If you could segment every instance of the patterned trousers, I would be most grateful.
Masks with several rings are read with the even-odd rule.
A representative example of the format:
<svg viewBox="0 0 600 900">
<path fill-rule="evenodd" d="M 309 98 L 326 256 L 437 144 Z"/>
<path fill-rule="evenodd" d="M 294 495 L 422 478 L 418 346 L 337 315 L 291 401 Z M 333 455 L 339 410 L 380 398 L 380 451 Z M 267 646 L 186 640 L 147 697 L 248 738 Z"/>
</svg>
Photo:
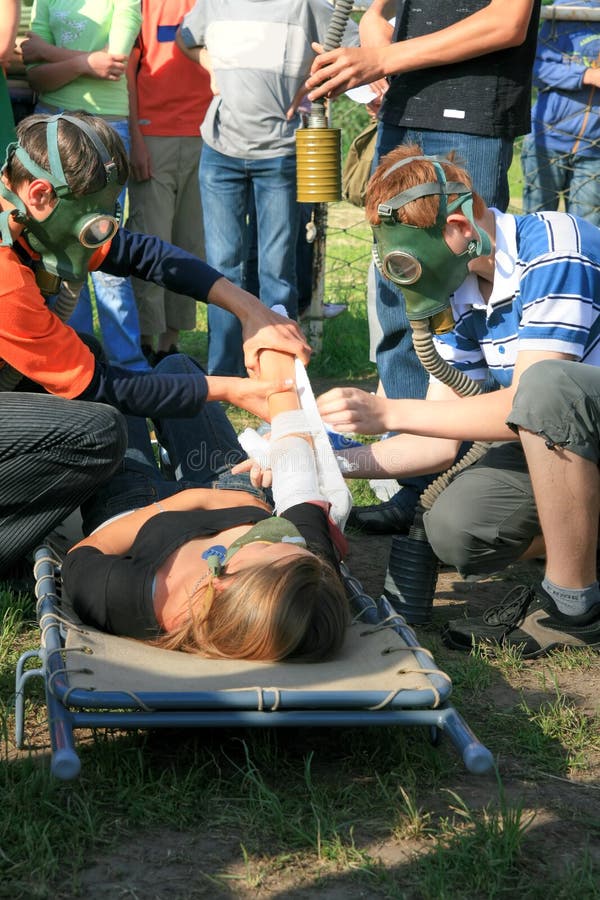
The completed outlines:
<svg viewBox="0 0 600 900">
<path fill-rule="evenodd" d="M 37 545 L 43 537 L 93 493 L 118 467 L 126 448 L 126 431 L 123 418 L 118 411 L 106 405 L 61 398 L 44 394 L 17 392 L 0 392 L 0 574 Z"/>
</svg>

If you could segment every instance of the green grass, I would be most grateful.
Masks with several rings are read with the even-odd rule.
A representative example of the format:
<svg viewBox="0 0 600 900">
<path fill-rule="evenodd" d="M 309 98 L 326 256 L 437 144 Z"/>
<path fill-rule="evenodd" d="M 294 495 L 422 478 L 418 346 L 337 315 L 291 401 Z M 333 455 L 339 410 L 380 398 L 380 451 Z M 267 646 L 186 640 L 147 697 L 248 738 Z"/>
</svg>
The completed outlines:
<svg viewBox="0 0 600 900">
<path fill-rule="evenodd" d="M 519 891 L 530 897 L 535 881 L 527 866 L 527 829 L 535 823 L 521 801 L 507 800 L 500 781 L 481 808 L 475 808 L 446 785 L 452 783 L 454 764 L 416 735 L 400 736 L 392 729 L 374 732 L 308 732 L 295 738 L 266 733 L 242 735 L 212 734 L 194 736 L 172 735 L 163 741 L 154 736 L 100 737 L 83 750 L 83 774 L 77 783 L 67 786 L 50 780 L 46 765 L 35 760 L 4 764 L 1 786 L 3 817 L 0 832 L 2 885 L 0 897 L 53 897 L 53 885 L 60 882 L 67 896 L 76 896 L 77 873 L 84 869 L 91 853 L 104 854 L 146 828 L 238 835 L 246 870 L 243 880 L 248 889 L 271 883 L 279 867 L 305 866 L 330 874 L 342 871 L 374 892 L 370 896 L 405 897 L 410 888 L 420 897 L 496 897 Z M 420 844 L 412 864 L 398 876 L 376 861 L 368 846 L 384 839 Z M 572 896 L 592 896 L 584 887 L 593 883 L 591 858 L 585 867 L 569 874 Z"/>
<path fill-rule="evenodd" d="M 0 590 L 0 898 L 59 898 L 95 895 L 83 878 L 94 860 L 115 860 L 114 891 L 100 896 L 162 898 L 260 896 L 295 897 L 294 883 L 303 887 L 302 896 L 316 896 L 330 886 L 339 896 L 401 898 L 486 898 L 490 897 L 593 898 L 598 882 L 597 856 L 592 852 L 599 835 L 598 819 L 573 803 L 598 765 L 600 735 L 597 718 L 580 704 L 571 687 L 597 674 L 597 655 L 572 650 L 533 664 L 507 653 L 462 655 L 445 651 L 435 633 L 424 628 L 419 637 L 453 679 L 455 702 L 479 736 L 497 755 L 501 778 L 466 778 L 453 749 L 432 747 L 424 729 L 378 728 L 251 731 L 215 729 L 197 732 L 83 733 L 79 739 L 83 772 L 76 782 L 63 784 L 50 777 L 45 707 L 40 683 L 29 683 L 25 739 L 31 751 L 14 751 L 14 667 L 21 650 L 38 645 L 31 596 Z M 350 311 L 324 323 L 323 350 L 310 364 L 310 375 L 325 385 L 347 380 L 369 386 L 376 375 L 369 361 L 365 295 L 365 227 L 355 213 L 342 206 L 331 208 L 326 299 L 347 299 Z M 127 887 L 127 872 L 137 861 L 140 839 L 150 848 L 147 862 L 157 881 L 146 892 Z M 541 804 L 553 816 L 552 875 L 546 878 L 542 822 L 531 815 Z M 183 337 L 183 349 L 205 359 L 205 321 L 200 318 L 197 332 Z M 204 861 L 180 842 L 185 836 L 202 847 L 215 842 L 216 861 Z M 191 874 L 176 888 L 169 888 L 169 872 L 179 863 Z M 397 860 L 379 861 L 379 846 L 400 850 Z M 566 791 L 555 802 L 549 788 L 555 784 Z M 235 849 L 221 859 L 219 847 L 228 841 Z M 132 859 L 122 863 L 123 848 L 131 847 Z M 561 836 L 560 854 L 553 837 L 554 831 Z M 358 497 L 365 487 L 353 485 Z"/>
</svg>

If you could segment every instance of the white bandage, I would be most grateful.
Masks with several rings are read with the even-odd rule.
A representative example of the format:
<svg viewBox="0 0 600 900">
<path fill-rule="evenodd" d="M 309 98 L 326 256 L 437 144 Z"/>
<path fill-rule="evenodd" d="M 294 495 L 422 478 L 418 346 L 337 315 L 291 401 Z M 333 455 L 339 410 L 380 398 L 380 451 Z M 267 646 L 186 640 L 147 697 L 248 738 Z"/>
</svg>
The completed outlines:
<svg viewBox="0 0 600 900">
<path fill-rule="evenodd" d="M 238 436 L 238 440 L 248 457 L 255 460 L 263 470 L 270 468 L 270 441 L 263 437 L 255 430 L 251 428 L 247 428 Z"/>
<path fill-rule="evenodd" d="M 296 434 L 306 434 L 312 437 L 312 448 L 304 438 L 297 438 L 305 447 L 298 450 L 299 456 L 309 451 L 312 455 L 317 476 L 318 492 L 330 505 L 330 515 L 334 522 L 343 530 L 352 505 L 352 497 L 340 470 L 340 465 L 343 459 L 344 467 L 343 471 L 351 471 L 352 467 L 345 459 L 336 457 L 321 419 L 305 368 L 297 358 L 295 364 L 296 385 L 301 406 L 301 410 L 280 414 L 274 418 L 270 451 L 269 456 L 273 453 L 273 439 L 278 440 L 285 435 Z M 297 488 L 292 477 L 283 478 L 290 482 L 290 490 L 294 490 L 294 503 L 299 503 Z M 273 492 L 276 497 L 279 479 L 273 471 Z M 272 309 L 282 315 L 288 315 L 284 307 L 278 305 Z M 240 440 L 247 453 L 254 456 L 248 449 L 247 445 Z M 276 421 L 281 418 L 281 424 Z"/>
<path fill-rule="evenodd" d="M 302 409 L 297 409 L 279 413 L 273 418 L 271 426 L 271 442 L 279 440 L 281 438 L 294 434 L 301 434 L 312 435 L 313 433 L 306 412 Z"/>
<path fill-rule="evenodd" d="M 320 489 L 331 505 L 330 515 L 334 522 L 343 530 L 352 506 L 352 496 L 345 482 L 324 425 L 321 419 L 305 368 L 300 361 L 296 359 L 296 384 L 301 405 L 306 414 L 311 429 L 313 444 L 313 448 L 317 469 Z"/>
<path fill-rule="evenodd" d="M 304 502 L 318 501 L 327 502 L 320 489 L 316 464 L 312 446 L 304 438 L 296 436 L 287 436 L 271 443 L 270 463 L 273 474 L 273 495 L 276 513 L 281 514 L 291 507 Z"/>
</svg>

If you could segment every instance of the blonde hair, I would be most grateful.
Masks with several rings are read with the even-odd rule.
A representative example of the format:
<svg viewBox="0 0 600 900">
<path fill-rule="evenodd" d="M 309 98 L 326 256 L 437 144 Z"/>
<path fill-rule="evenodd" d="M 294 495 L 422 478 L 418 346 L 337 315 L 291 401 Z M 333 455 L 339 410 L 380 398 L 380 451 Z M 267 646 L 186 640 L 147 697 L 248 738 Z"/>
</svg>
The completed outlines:
<svg viewBox="0 0 600 900">
<path fill-rule="evenodd" d="M 200 654 L 207 657 L 271 661 L 290 659 L 306 661 L 319 661 L 334 654 L 341 646 L 349 619 L 348 601 L 338 575 L 328 563 L 315 555 L 304 554 L 293 559 L 287 557 L 266 567 L 261 565 L 251 566 L 230 576 L 220 576 L 219 580 L 226 583 L 224 588 L 217 592 L 212 582 L 200 588 L 201 602 L 191 602 L 189 618 L 181 627 L 151 642 L 162 648 Z"/>
<path fill-rule="evenodd" d="M 423 157 L 422 148 L 415 144 L 402 144 L 384 156 L 367 184 L 365 209 L 368 222 L 373 226 L 381 223 L 378 206 L 410 188 L 438 180 L 433 163 L 427 159 L 416 159 L 398 168 L 388 175 L 390 168 L 396 163 L 413 156 Z M 422 228 L 432 227 L 436 222 L 439 208 L 439 195 L 428 195 L 414 200 L 399 208 L 396 214 L 399 222 Z M 439 160 L 448 182 L 459 182 L 472 189 L 471 179 L 467 171 L 454 162 L 455 156 L 453 150 L 446 158 Z M 473 190 L 473 211 L 476 218 L 481 217 L 486 209 L 483 199 Z M 456 193 L 448 196 L 449 203 L 457 197 Z"/>
</svg>

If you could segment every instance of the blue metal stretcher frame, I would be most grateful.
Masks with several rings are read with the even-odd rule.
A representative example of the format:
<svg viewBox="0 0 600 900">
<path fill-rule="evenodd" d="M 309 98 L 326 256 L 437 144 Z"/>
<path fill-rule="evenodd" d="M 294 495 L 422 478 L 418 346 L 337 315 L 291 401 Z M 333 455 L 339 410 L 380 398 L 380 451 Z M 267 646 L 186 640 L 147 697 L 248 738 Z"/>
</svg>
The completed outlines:
<svg viewBox="0 0 600 900">
<path fill-rule="evenodd" d="M 73 731 L 79 728 L 115 728 L 123 730 L 193 727 L 315 727 L 391 725 L 428 726 L 433 737 L 446 733 L 461 756 L 468 771 L 474 774 L 485 774 L 495 766 L 492 754 L 476 737 L 462 717 L 447 700 L 451 690 L 451 681 L 440 669 L 432 669 L 432 657 L 421 649 L 414 631 L 382 596 L 377 603 L 363 591 L 360 582 L 343 569 L 344 580 L 354 613 L 366 624 L 378 626 L 385 620 L 398 633 L 425 671 L 432 690 L 404 690 L 379 709 L 373 709 L 386 698 L 388 692 L 324 691 L 312 690 L 294 691 L 261 689 L 261 709 L 256 709 L 256 691 L 147 692 L 96 691 L 70 687 L 63 654 L 64 642 L 56 583 L 58 567 L 50 548 L 40 547 L 35 554 L 37 617 L 42 636 L 39 650 L 25 651 L 17 661 L 15 726 L 17 748 L 23 748 L 25 687 L 30 678 L 42 677 L 44 681 L 52 752 L 51 773 L 60 779 L 69 780 L 78 777 L 81 765 L 75 746 Z M 34 657 L 40 661 L 40 668 L 25 669 L 26 662 Z M 296 708 L 282 709 L 288 700 Z M 249 695 L 254 697 L 253 709 L 249 708 Z"/>
</svg>

